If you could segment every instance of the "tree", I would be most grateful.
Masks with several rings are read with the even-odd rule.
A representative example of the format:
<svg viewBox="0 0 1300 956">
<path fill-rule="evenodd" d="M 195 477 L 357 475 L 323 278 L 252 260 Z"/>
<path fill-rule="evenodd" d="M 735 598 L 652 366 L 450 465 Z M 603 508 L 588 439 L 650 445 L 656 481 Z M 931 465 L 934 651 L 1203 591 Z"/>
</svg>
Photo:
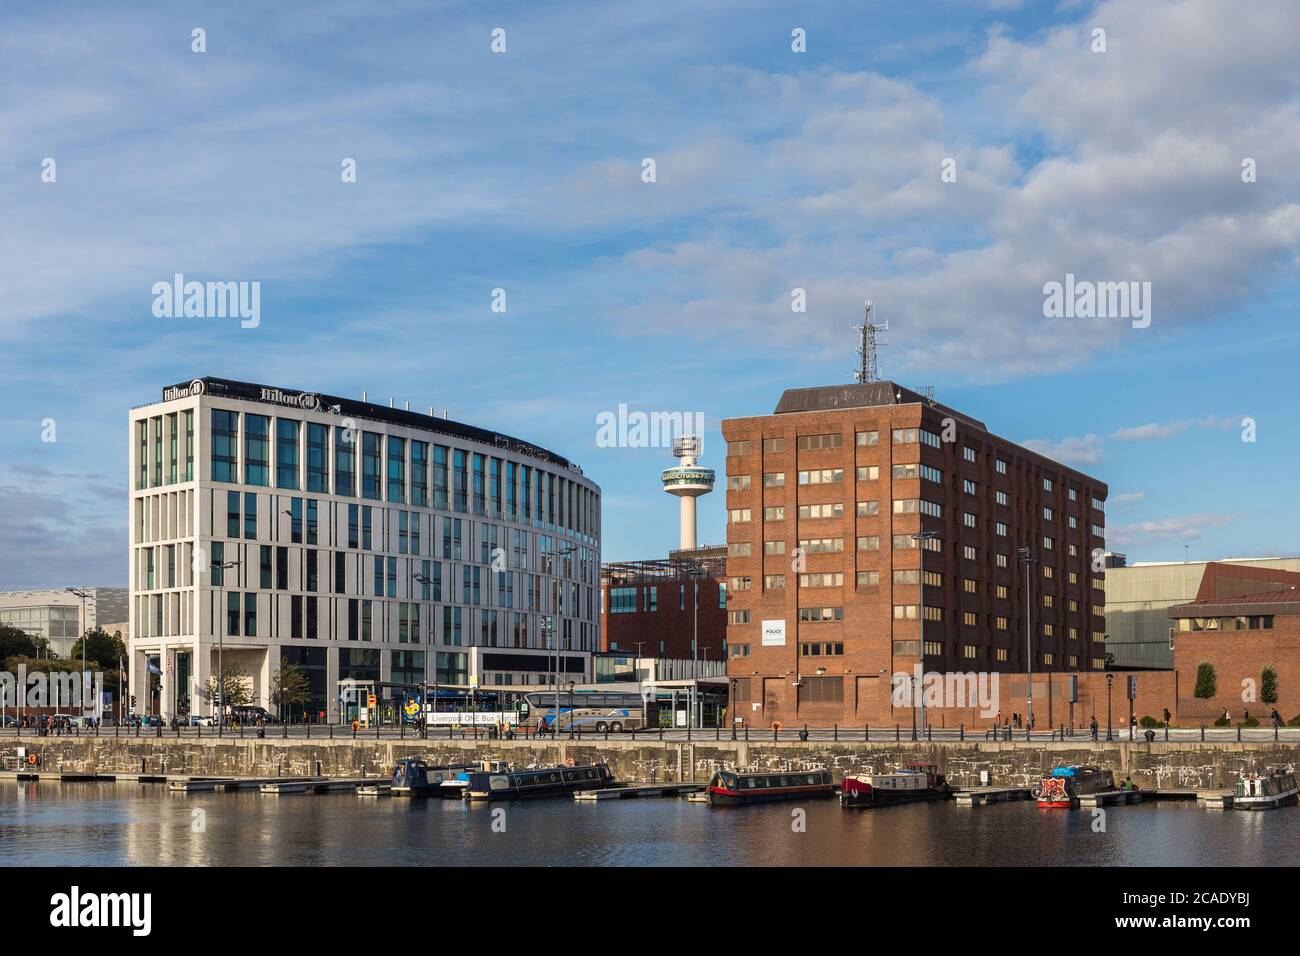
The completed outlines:
<svg viewBox="0 0 1300 956">
<path fill-rule="evenodd" d="M 1194 697 L 1203 700 L 1209 700 L 1217 695 L 1217 675 L 1215 667 L 1207 662 L 1200 662 L 1197 668 Z"/>
<path fill-rule="evenodd" d="M 7 661 L 12 657 L 33 657 L 37 656 L 39 649 L 36 641 L 23 630 L 8 624 L 0 624 L 0 661 Z"/>
<path fill-rule="evenodd" d="M 237 660 L 230 660 L 223 665 L 220 680 L 214 675 L 198 692 L 199 696 L 208 703 L 218 707 L 223 700 L 226 707 L 231 707 L 249 705 L 252 701 L 251 683 L 249 676 L 241 663 Z"/>
<path fill-rule="evenodd" d="M 270 701 L 280 712 L 283 719 L 285 710 L 294 706 L 305 706 L 311 698 L 310 681 L 302 669 L 294 663 L 282 664 L 273 676 Z"/>
<path fill-rule="evenodd" d="M 1278 700 L 1277 673 L 1272 666 L 1266 664 L 1261 673 L 1261 684 L 1260 699 L 1262 703 L 1271 705 L 1276 704 Z"/>
<path fill-rule="evenodd" d="M 79 662 L 82 657 L 82 645 L 85 644 L 87 662 L 97 664 L 100 670 L 116 666 L 120 658 L 126 658 L 127 651 L 119 631 L 111 635 L 97 627 L 88 632 L 74 644 L 69 657 Z"/>
</svg>

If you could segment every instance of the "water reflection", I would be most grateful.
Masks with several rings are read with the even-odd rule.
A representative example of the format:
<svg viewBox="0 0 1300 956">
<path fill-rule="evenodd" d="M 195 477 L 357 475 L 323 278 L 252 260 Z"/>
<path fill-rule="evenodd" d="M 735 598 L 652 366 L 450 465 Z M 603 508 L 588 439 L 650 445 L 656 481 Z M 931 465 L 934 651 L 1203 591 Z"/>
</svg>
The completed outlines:
<svg viewBox="0 0 1300 956">
<path fill-rule="evenodd" d="M 714 810 L 676 798 L 578 803 L 563 799 L 489 806 L 431 799 L 361 798 L 348 794 L 270 796 L 253 793 L 172 794 L 157 786 L 0 782 L 0 852 L 6 865 L 322 866 L 329 865 L 672 865 L 1099 866 L 1276 865 L 1293 863 L 1300 846 L 1300 808 L 1269 812 L 1207 811 L 1182 803 L 1108 808 L 1102 818 L 1089 811 L 1044 811 L 1029 803 L 1004 803 L 969 809 L 950 803 L 915 805 L 868 811 L 844 811 L 832 800 L 806 801 L 805 833 L 793 831 L 795 804 Z"/>
</svg>

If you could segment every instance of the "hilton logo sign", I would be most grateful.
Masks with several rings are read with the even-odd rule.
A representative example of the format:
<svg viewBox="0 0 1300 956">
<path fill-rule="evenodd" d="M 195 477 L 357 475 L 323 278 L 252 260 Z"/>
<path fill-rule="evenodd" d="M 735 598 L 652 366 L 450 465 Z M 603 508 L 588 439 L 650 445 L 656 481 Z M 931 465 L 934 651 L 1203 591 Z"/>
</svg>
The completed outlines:
<svg viewBox="0 0 1300 956">
<path fill-rule="evenodd" d="M 204 384 L 202 380 L 194 380 L 187 386 L 180 386 L 164 389 L 163 396 L 163 401 L 171 401 L 193 396 L 197 397 L 204 393 Z"/>
<path fill-rule="evenodd" d="M 269 402 L 297 407 L 306 410 L 317 410 L 321 408 L 321 402 L 318 395 L 310 393 L 287 393 L 275 388 L 261 387 L 260 392 L 260 401 Z"/>
</svg>

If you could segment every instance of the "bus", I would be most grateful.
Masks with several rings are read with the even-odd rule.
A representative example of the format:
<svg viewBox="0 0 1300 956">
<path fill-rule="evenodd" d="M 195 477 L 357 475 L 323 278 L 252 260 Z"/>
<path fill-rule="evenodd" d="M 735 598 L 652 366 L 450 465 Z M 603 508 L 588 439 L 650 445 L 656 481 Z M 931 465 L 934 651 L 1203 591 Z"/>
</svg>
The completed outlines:
<svg viewBox="0 0 1300 956">
<path fill-rule="evenodd" d="M 652 694 L 648 701 L 635 692 L 577 691 L 571 693 L 561 690 L 559 694 L 559 720 L 556 726 L 556 692 L 533 692 L 525 695 L 520 707 L 520 722 L 528 726 L 535 725 L 539 718 L 543 720 L 548 731 L 554 729 L 559 731 L 580 730 L 593 731 L 599 733 L 628 731 L 659 727 L 658 703 Z"/>
</svg>

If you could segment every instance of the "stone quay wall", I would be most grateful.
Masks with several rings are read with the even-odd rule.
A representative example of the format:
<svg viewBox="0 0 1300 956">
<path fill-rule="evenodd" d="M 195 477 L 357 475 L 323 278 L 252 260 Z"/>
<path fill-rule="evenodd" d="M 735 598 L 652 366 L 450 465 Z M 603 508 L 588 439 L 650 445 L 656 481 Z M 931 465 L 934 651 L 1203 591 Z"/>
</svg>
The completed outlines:
<svg viewBox="0 0 1300 956">
<path fill-rule="evenodd" d="M 189 740 L 73 737 L 0 740 L 0 769 L 112 774 L 163 774 L 183 776 L 389 776 L 397 759 L 416 756 L 435 764 L 461 764 L 500 759 L 518 766 L 558 764 L 572 758 L 578 765 L 606 762 L 619 781 L 706 782 L 717 767 L 748 767 L 773 770 L 830 767 L 837 782 L 847 774 L 896 770 L 916 762 L 935 762 L 954 787 L 979 787 L 985 771 L 992 786 L 1028 786 L 1046 770 L 1064 764 L 1094 764 L 1131 777 L 1140 788 L 1205 789 L 1233 787 L 1239 772 L 1300 764 L 1300 742 L 988 742 L 845 742 L 643 741 L 559 742 L 444 740 L 239 740 L 210 738 Z M 17 750 L 39 754 L 40 767 L 31 768 Z"/>
</svg>

